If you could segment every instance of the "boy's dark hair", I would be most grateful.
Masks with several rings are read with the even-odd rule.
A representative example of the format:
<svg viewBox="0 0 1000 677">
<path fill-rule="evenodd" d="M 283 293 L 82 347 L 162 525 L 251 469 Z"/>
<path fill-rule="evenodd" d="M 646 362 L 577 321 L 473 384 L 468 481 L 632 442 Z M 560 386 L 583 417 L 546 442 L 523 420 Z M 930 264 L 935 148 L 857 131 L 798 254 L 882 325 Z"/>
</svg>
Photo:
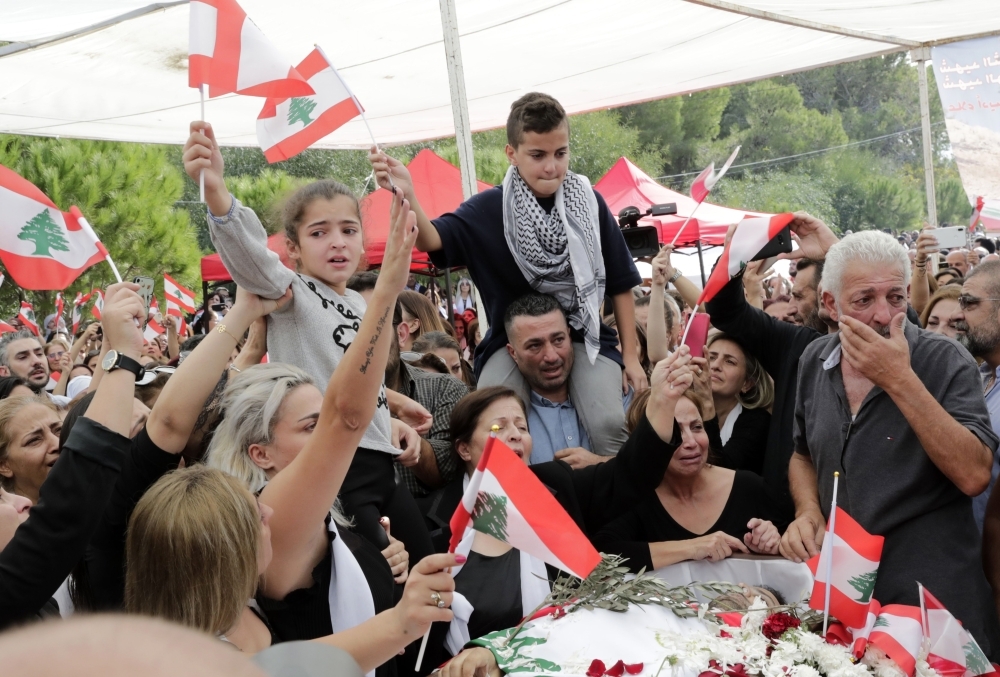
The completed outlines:
<svg viewBox="0 0 1000 677">
<path fill-rule="evenodd" d="M 360 293 L 364 291 L 373 290 L 375 287 L 378 275 L 376 271 L 366 271 L 354 274 L 348 281 L 347 288 Z"/>
<path fill-rule="evenodd" d="M 510 335 L 514 320 L 521 316 L 540 317 L 557 310 L 565 316 L 565 312 L 554 297 L 548 294 L 530 293 L 517 299 L 508 306 L 504 316 L 504 324 L 505 332 Z"/>
<path fill-rule="evenodd" d="M 516 149 L 522 141 L 525 133 L 530 132 L 542 134 L 550 132 L 564 123 L 568 126 L 568 119 L 565 111 L 559 102 L 549 95 L 537 92 L 531 92 L 522 96 L 512 104 L 506 127 L 508 144 Z"/>
</svg>

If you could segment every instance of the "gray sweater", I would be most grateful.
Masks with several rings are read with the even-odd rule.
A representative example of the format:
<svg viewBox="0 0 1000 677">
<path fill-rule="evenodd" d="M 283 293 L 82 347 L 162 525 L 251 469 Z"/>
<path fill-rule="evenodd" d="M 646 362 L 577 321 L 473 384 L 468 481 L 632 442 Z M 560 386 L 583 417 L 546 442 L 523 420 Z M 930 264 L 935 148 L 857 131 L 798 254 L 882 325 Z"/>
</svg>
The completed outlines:
<svg viewBox="0 0 1000 677">
<path fill-rule="evenodd" d="M 237 285 L 264 298 L 275 299 L 283 295 L 290 284 L 293 288 L 293 298 L 286 306 L 267 317 L 267 344 L 269 359 L 298 366 L 314 378 L 320 390 L 324 391 L 332 374 L 355 337 L 366 308 L 365 300 L 356 292 L 348 289 L 343 297 L 321 281 L 296 273 L 282 264 L 277 254 L 267 248 L 267 235 L 256 214 L 236 200 L 232 216 L 217 222 L 209 218 L 211 240 Z M 380 391 L 375 414 L 360 443 L 361 448 L 383 451 L 394 455 L 401 452 L 391 445 L 390 417 L 384 386 Z"/>
</svg>

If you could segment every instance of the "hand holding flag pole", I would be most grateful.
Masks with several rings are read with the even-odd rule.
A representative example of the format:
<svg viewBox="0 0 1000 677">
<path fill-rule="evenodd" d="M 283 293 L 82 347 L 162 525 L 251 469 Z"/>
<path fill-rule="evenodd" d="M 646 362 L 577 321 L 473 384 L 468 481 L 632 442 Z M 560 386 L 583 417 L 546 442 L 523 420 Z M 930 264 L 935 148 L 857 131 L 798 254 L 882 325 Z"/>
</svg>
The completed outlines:
<svg viewBox="0 0 1000 677">
<path fill-rule="evenodd" d="M 821 636 L 826 638 L 830 611 L 832 569 L 834 553 L 833 540 L 835 531 L 837 498 L 839 479 L 839 472 L 834 472 L 834 478 L 832 500 L 829 523 L 826 538 L 831 539 L 829 546 L 829 556 L 826 561 L 825 584 L 825 591 L 823 623 L 823 631 Z"/>
<path fill-rule="evenodd" d="M 463 509 L 463 505 L 470 494 L 477 497 L 484 470 L 489 460 L 493 446 L 496 440 L 500 427 L 495 424 L 491 428 L 491 432 L 477 466 L 463 497 L 463 500 L 456 511 L 457 516 Z M 415 665 L 415 672 L 419 672 L 426 649 L 430 632 L 429 627 L 422 640 Z M 448 552 L 454 553 L 463 535 L 464 529 L 457 533 L 453 525 Z M 467 506 L 467 522 L 472 510 Z M 448 573 L 452 574 L 452 569 L 448 568 Z M 455 523 L 454 515 L 451 523 Z"/>
<path fill-rule="evenodd" d="M 203 83 L 199 85 L 200 99 L 200 120 L 204 121 L 206 119 L 205 114 L 205 84 Z M 205 204 L 205 170 L 201 168 L 199 176 L 200 202 Z"/>
<path fill-rule="evenodd" d="M 349 94 L 357 107 L 369 133 L 376 152 L 381 152 L 380 148 L 375 138 L 372 128 L 371 128 L 364 109 L 350 87 L 335 68 L 334 71 Z M 328 57 L 322 47 L 314 42 L 314 46 L 326 62 L 332 66 L 332 62 Z M 395 186 L 389 173 L 388 178 L 393 193 L 395 194 Z M 420 657 L 423 655 L 423 648 L 426 644 L 426 635 L 425 640 L 421 650 Z M 417 665 L 419 669 L 420 661 L 418 657 Z"/>
</svg>

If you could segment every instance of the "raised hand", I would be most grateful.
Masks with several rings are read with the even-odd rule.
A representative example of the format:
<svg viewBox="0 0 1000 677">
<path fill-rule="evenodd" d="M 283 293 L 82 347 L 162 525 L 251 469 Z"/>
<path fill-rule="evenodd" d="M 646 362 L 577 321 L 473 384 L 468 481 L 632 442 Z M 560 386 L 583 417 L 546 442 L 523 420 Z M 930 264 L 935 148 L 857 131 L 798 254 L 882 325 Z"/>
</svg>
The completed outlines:
<svg viewBox="0 0 1000 677">
<path fill-rule="evenodd" d="M 904 334 L 905 312 L 901 311 L 890 320 L 889 329 L 889 337 L 884 337 L 867 325 L 846 315 L 840 317 L 841 343 L 844 360 L 874 384 L 889 392 L 893 390 L 892 386 L 910 372 L 910 359 L 909 346 Z"/>
<path fill-rule="evenodd" d="M 232 199 L 226 187 L 224 179 L 224 161 L 211 124 L 203 121 L 195 121 L 190 124 L 190 136 L 183 149 L 183 162 L 186 173 L 197 183 L 203 169 L 205 180 L 205 199 L 212 214 L 222 216 L 228 213 L 232 203 Z"/>
<path fill-rule="evenodd" d="M 389 541 L 389 546 L 385 549 L 381 551 L 384 558 L 387 560 L 396 583 L 401 585 L 405 583 L 408 577 L 408 571 L 409 555 L 405 548 L 404 544 L 391 536 L 390 529 L 390 519 L 387 517 L 381 517 L 380 523 L 384 530 Z"/>
<path fill-rule="evenodd" d="M 407 168 L 398 160 L 388 155 L 373 145 L 369 152 L 369 160 L 372 165 L 376 181 L 380 187 L 391 191 L 395 187 L 397 191 L 401 191 L 404 197 L 413 199 L 413 186 L 411 177 Z"/>
<path fill-rule="evenodd" d="M 404 288 L 409 277 L 412 252 L 418 233 L 416 226 L 416 216 L 410 209 L 408 200 L 404 198 L 402 192 L 398 191 L 393 197 L 390 215 L 390 228 L 381 270 L 376 283 L 376 287 L 384 285 L 386 289 L 397 291 Z"/>
<path fill-rule="evenodd" d="M 664 245 L 659 252 L 653 259 L 651 263 L 652 269 L 652 285 L 657 287 L 664 288 L 667 286 L 670 277 L 674 274 L 675 270 L 670 261 L 670 257 L 674 247 L 670 245 Z"/>
<path fill-rule="evenodd" d="M 144 341 L 141 326 L 146 314 L 145 305 L 137 293 L 139 286 L 132 283 L 123 282 L 109 286 L 105 294 L 105 304 L 102 314 L 102 325 L 104 333 L 104 339 L 112 349 L 133 359 L 139 359 Z"/>
<path fill-rule="evenodd" d="M 799 248 L 789 253 L 778 254 L 778 259 L 797 259 L 806 257 L 815 260 L 825 260 L 826 252 L 839 240 L 828 226 L 821 220 L 805 212 L 795 212 L 793 221 L 789 224 L 792 236 Z"/>
</svg>

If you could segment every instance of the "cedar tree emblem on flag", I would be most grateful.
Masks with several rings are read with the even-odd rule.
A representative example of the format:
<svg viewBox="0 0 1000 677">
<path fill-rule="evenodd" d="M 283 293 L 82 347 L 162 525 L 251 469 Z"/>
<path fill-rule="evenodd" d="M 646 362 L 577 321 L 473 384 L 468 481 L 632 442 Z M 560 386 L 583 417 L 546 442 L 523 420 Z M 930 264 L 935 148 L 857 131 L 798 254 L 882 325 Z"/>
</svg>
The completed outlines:
<svg viewBox="0 0 1000 677">
<path fill-rule="evenodd" d="M 477 497 L 472 516 L 473 529 L 491 536 L 506 543 L 507 537 L 507 497 L 499 496 L 485 492 L 480 492 Z"/>
<path fill-rule="evenodd" d="M 314 121 L 310 116 L 317 105 L 315 101 L 307 97 L 296 97 L 291 100 L 287 119 L 288 125 L 292 125 L 298 122 L 302 122 L 303 126 L 307 126 Z"/>
<path fill-rule="evenodd" d="M 68 242 L 63 236 L 61 228 L 52 218 L 47 209 L 40 212 L 26 223 L 18 235 L 18 239 L 34 242 L 36 250 L 32 255 L 50 257 L 52 249 L 65 252 L 69 251 Z"/>
<path fill-rule="evenodd" d="M 856 601 L 863 603 L 869 603 L 875 586 L 877 575 L 877 570 L 874 570 L 857 576 L 848 580 L 848 583 L 860 593 L 860 597 Z"/>
</svg>

